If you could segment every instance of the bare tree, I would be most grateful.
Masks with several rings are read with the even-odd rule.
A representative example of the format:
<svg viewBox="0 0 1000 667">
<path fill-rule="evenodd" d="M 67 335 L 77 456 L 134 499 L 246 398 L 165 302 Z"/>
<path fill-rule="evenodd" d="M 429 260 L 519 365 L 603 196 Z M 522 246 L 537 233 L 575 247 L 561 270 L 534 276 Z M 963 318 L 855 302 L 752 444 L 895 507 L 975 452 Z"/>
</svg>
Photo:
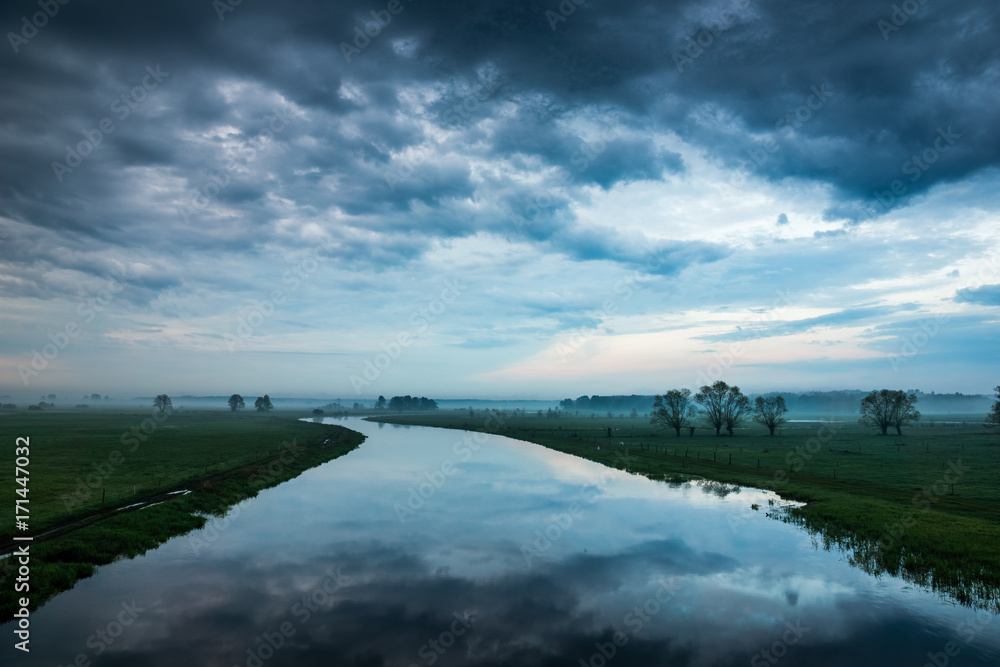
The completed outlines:
<svg viewBox="0 0 1000 667">
<path fill-rule="evenodd" d="M 669 390 L 663 395 L 655 395 L 654 400 L 654 407 L 651 419 L 651 423 L 673 428 L 679 438 L 682 428 L 689 427 L 690 423 L 695 419 L 696 411 L 690 400 L 691 392 L 687 388 L 679 390 L 675 389 Z"/>
<path fill-rule="evenodd" d="M 164 394 L 160 394 L 155 397 L 154 402 L 154 407 L 158 409 L 161 415 L 162 414 L 167 411 L 172 411 L 172 402 L 168 395 Z"/>
<path fill-rule="evenodd" d="M 767 427 L 772 438 L 776 428 L 788 421 L 782 416 L 788 412 L 784 398 L 780 395 L 767 398 L 759 396 L 755 399 L 753 413 L 753 420 Z"/>
</svg>

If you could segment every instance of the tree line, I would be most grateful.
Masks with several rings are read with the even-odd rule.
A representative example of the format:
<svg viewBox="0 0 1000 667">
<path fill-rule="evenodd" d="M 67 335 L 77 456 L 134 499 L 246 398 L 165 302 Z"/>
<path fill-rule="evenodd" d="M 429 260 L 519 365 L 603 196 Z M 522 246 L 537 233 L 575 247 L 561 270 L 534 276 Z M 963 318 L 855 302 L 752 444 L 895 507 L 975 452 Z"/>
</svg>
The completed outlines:
<svg viewBox="0 0 1000 667">
<path fill-rule="evenodd" d="M 849 389 L 845 390 L 795 392 L 783 392 L 782 395 L 790 412 L 821 414 L 857 414 L 859 403 L 870 391 Z M 559 407 L 565 411 L 578 410 L 582 412 L 600 412 L 628 413 L 635 407 L 640 413 L 648 410 L 654 399 L 653 395 L 634 395 L 584 395 L 575 399 L 565 398 L 559 402 Z M 906 394 L 915 394 L 927 412 L 944 413 L 952 412 L 963 413 L 973 413 L 990 408 L 992 398 L 979 394 L 923 392 L 917 389 L 907 389 Z M 777 393 L 764 393 L 763 396 L 771 396 Z"/>
<path fill-rule="evenodd" d="M 753 403 L 737 386 L 731 386 L 720 380 L 710 385 L 702 386 L 694 397 L 689 389 L 672 389 L 661 395 L 654 395 L 654 407 L 651 418 L 652 423 L 674 429 L 677 436 L 686 428 L 692 436 L 699 420 L 715 430 L 716 436 L 720 435 L 723 427 L 731 437 L 735 429 L 742 425 L 748 418 L 767 427 L 771 436 L 775 435 L 775 430 L 788 421 L 782 416 L 788 412 L 783 396 L 758 396 Z"/>
<path fill-rule="evenodd" d="M 678 437 L 685 428 L 692 436 L 699 421 L 714 429 L 718 437 L 724 427 L 731 437 L 736 429 L 748 419 L 767 427 L 771 436 L 787 421 L 783 416 L 789 411 L 782 395 L 758 396 L 753 402 L 736 386 L 731 386 L 721 380 L 709 385 L 702 386 L 694 397 L 689 389 L 672 389 L 661 395 L 655 395 L 651 422 L 667 428 L 673 428 Z M 885 436 L 891 427 L 901 436 L 903 426 L 920 420 L 921 414 L 915 407 L 919 399 L 917 393 L 899 390 L 882 389 L 871 391 L 861 399 L 859 423 L 878 429 Z M 985 426 L 1000 427 L 1000 385 L 995 390 L 996 399 L 985 421 Z"/>
<path fill-rule="evenodd" d="M 380 396 L 375 408 L 382 409 L 387 408 L 390 410 L 399 412 L 408 411 L 427 411 L 439 409 L 435 400 L 424 397 L 417 397 L 406 395 L 404 396 L 394 396 L 385 404 L 384 397 Z"/>
</svg>

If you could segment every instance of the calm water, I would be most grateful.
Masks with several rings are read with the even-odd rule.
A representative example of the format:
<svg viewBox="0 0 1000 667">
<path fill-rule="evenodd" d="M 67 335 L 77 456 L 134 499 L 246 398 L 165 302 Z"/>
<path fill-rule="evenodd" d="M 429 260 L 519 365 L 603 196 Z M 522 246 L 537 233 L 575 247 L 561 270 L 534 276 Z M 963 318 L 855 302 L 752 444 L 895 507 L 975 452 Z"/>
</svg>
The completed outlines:
<svg viewBox="0 0 1000 667">
<path fill-rule="evenodd" d="M 926 665 L 983 665 L 1000 665 L 1000 619 L 955 605 L 892 577 L 874 578 L 847 564 L 842 554 L 817 549 L 807 532 L 764 516 L 774 495 L 754 490 L 691 485 L 672 486 L 608 469 L 526 443 L 493 436 L 462 440 L 463 432 L 374 424 L 352 419 L 340 422 L 369 436 L 360 449 L 236 507 L 227 519 L 170 542 L 143 557 L 107 566 L 34 614 L 30 661 L 11 651 L 11 624 L 4 626 L 6 664 L 69 665 L 81 655 L 95 665 L 179 665 L 414 666 L 432 665 L 591 666 L 856 665 Z"/>
</svg>

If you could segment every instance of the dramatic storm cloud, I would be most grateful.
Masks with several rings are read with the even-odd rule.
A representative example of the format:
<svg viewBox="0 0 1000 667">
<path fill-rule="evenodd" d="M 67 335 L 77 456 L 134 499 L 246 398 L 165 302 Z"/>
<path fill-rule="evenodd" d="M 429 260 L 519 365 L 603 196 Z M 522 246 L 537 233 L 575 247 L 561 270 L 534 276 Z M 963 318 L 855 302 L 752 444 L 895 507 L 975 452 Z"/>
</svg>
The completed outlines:
<svg viewBox="0 0 1000 667">
<path fill-rule="evenodd" d="M 818 3 L 727 0 L 716 2 L 444 2 L 405 0 L 365 3 L 187 1 L 169 3 L 17 1 L 0 8 L 0 308 L 3 314 L 0 393 L 33 397 L 51 392 L 116 394 L 261 392 L 367 398 L 381 394 L 548 397 L 661 391 L 716 375 L 753 390 L 883 386 L 986 393 L 996 382 L 1000 264 L 995 232 L 1000 208 L 1000 99 L 999 8 L 991 2 Z"/>
</svg>

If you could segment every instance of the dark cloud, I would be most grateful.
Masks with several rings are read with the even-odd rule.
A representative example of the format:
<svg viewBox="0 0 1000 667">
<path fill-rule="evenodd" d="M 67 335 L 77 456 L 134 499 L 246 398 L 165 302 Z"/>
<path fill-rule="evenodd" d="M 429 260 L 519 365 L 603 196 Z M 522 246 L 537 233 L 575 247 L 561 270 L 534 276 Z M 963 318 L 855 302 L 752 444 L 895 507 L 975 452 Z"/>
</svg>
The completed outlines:
<svg viewBox="0 0 1000 667">
<path fill-rule="evenodd" d="M 974 304 L 990 306 L 1000 306 L 1000 285 L 984 285 L 976 288 L 965 288 L 958 290 L 955 297 L 955 301 Z"/>
<path fill-rule="evenodd" d="M 840 195 L 828 215 L 861 220 L 857 204 L 900 179 L 909 195 L 997 164 L 1000 143 L 993 118 L 997 100 L 996 8 L 973 2 L 921 5 L 902 28 L 885 39 L 876 25 L 891 9 L 858 2 L 832 8 L 826 3 L 675 2 L 656 6 L 630 1 L 581 7 L 553 29 L 542 4 L 498 1 L 479 3 L 404 3 L 404 9 L 348 63 L 340 48 L 369 17 L 370 6 L 295 2 L 276 7 L 245 2 L 221 18 L 209 2 L 180 2 L 167 7 L 118 2 L 65 7 L 26 44 L 3 50 L 0 84 L 4 162 L 0 167 L 0 213 L 13 220 L 127 246 L 155 236 L 167 251 L 205 242 L 246 243 L 235 230 L 207 230 L 235 214 L 257 235 L 290 213 L 327 217 L 333 209 L 351 216 L 442 205 L 455 200 L 490 199 L 489 181 L 475 178 L 466 159 L 525 161 L 526 170 L 563 170 L 569 185 L 614 185 L 668 177 L 686 170 L 681 155 L 651 144 L 651 133 L 675 132 L 719 162 L 777 180 L 791 176 L 831 184 Z M 232 142 L 259 137 L 273 108 L 293 104 L 301 114 L 201 212 L 202 223 L 183 236 L 160 233 L 178 227 L 177 198 L 189 197 L 229 162 Z M 51 168 L 105 118 L 115 119 L 116 129 L 60 183 Z M 434 145 L 432 160 L 391 191 L 386 187 L 385 170 L 409 149 Z M 171 75 L 120 121 L 112 111 L 114 102 L 142 83 L 148 65 Z M 492 223 L 484 217 L 428 229 L 427 233 L 462 237 Z M 0 24 L 13 30 L 34 4 L 10 3 L 0 13 Z M 440 143 L 427 133 L 442 127 L 469 127 L 464 144 Z M 447 93 L 414 113 L 414 98 L 437 85 Z M 961 136 L 930 160 L 942 129 Z M 580 249 L 580 257 L 609 257 L 613 252 Z M 219 128 L 233 128 L 234 136 L 223 139 Z M 692 59 L 678 68 L 676 53 Z M 478 118 L 491 126 L 471 129 Z"/>
<path fill-rule="evenodd" d="M 521 279 L 542 263 L 565 268 L 552 292 L 585 294 L 580 274 L 635 272 L 655 277 L 658 285 L 625 306 L 648 313 L 687 309 L 739 308 L 773 301 L 773 286 L 802 285 L 810 306 L 855 313 L 854 296 L 832 296 L 849 272 L 864 268 L 869 279 L 916 275 L 944 245 L 950 256 L 935 269 L 947 273 L 968 251 L 968 240 L 944 234 L 933 244 L 860 243 L 864 223 L 892 209 L 925 201 L 934 186 L 958 183 L 982 202 L 994 188 L 1000 145 L 995 117 L 1000 97 L 996 7 L 980 2 L 922 3 L 898 30 L 882 34 L 878 21 L 891 19 L 892 5 L 751 0 L 585 3 L 558 21 L 559 3 L 498 0 L 470 3 L 405 0 L 389 23 L 360 38 L 382 3 L 243 2 L 220 15 L 218 3 L 188 0 L 167 4 L 69 2 L 27 41 L 11 41 L 38 3 L 19 0 L 0 7 L 0 225 L 0 284 L 10 298 L 76 301 L 120 264 L 137 270 L 117 305 L 147 306 L 150 320 L 204 309 L 224 314 L 244 298 L 257 299 L 298 257 L 321 244 L 329 261 L 324 287 L 395 297 L 411 276 L 439 273 L 451 246 L 492 244 L 533 260 L 503 265 Z M 802 206 L 788 198 L 751 222 L 782 226 L 826 219 L 812 238 L 753 241 L 723 235 L 730 218 L 749 212 L 760 187 L 805 193 Z M 453 335 L 470 347 L 552 334 L 552 326 L 599 321 L 579 314 L 595 307 L 570 298 L 545 311 L 519 307 L 512 297 L 506 305 L 529 318 L 500 334 Z M 996 304 L 986 289 L 959 291 L 956 300 L 981 306 Z M 730 178 L 746 197 L 719 204 L 719 188 Z M 673 204 L 667 196 L 689 188 L 700 200 Z"/>
</svg>

